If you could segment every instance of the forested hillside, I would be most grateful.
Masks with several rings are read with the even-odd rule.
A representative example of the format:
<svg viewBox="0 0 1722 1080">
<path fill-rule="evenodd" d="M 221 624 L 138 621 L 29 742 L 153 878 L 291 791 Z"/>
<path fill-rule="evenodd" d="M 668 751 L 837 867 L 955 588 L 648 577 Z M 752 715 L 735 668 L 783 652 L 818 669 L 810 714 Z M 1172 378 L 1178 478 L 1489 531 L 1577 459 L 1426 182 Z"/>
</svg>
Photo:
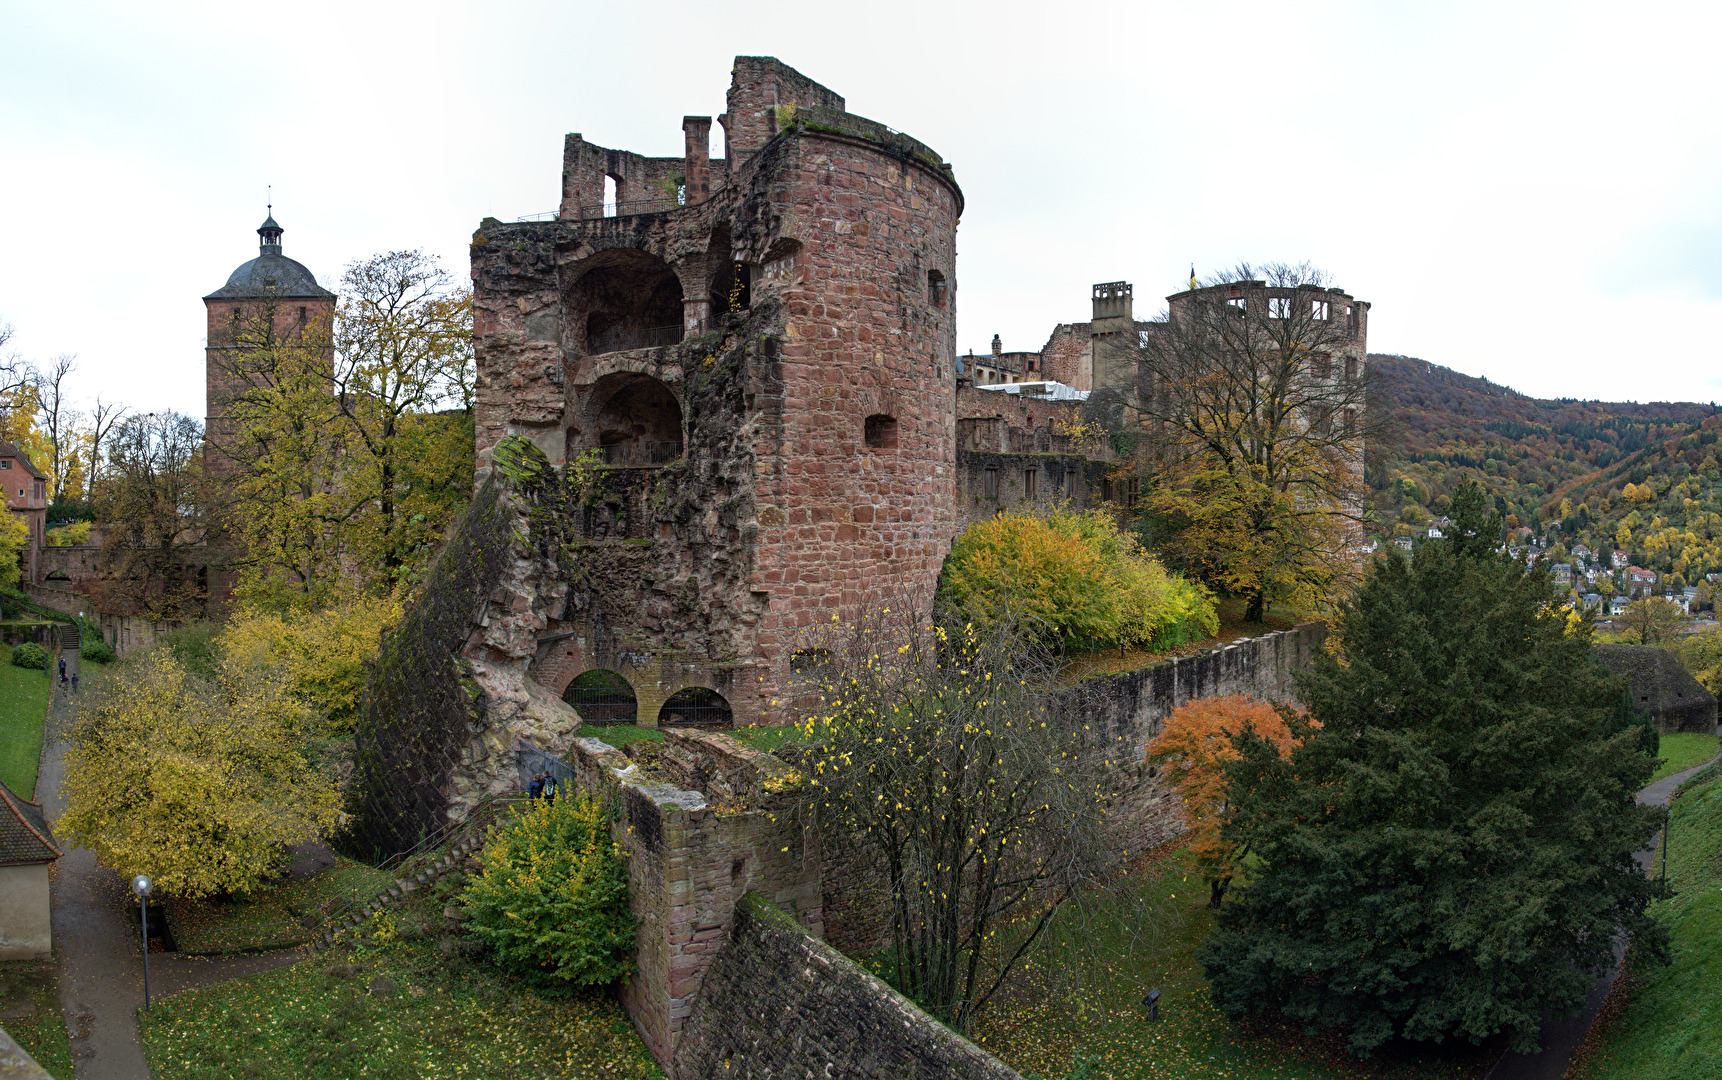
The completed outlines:
<svg viewBox="0 0 1722 1080">
<path fill-rule="evenodd" d="M 1690 581 L 1722 569 L 1722 483 L 1717 444 L 1722 425 L 1714 404 L 1613 402 L 1539 399 L 1414 358 L 1371 355 L 1381 406 L 1391 410 L 1393 433 L 1370 453 L 1370 486 L 1380 536 L 1416 535 L 1445 512 L 1453 488 L 1467 477 L 1481 480 L 1512 527 L 1526 528 L 1558 550 L 1582 543 L 1600 553 L 1624 549 L 1635 564 Z M 1621 387 L 1631 390 L 1630 370 L 1623 368 Z"/>
</svg>

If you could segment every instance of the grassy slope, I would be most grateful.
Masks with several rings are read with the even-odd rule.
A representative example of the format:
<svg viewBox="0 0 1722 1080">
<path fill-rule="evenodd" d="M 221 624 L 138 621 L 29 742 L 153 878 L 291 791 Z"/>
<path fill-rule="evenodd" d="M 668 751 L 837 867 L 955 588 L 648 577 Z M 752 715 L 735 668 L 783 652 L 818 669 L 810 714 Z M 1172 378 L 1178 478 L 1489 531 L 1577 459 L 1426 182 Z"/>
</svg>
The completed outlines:
<svg viewBox="0 0 1722 1080">
<path fill-rule="evenodd" d="M 1669 877 L 1677 895 L 1652 909 L 1671 932 L 1671 963 L 1664 967 L 1634 953 L 1624 982 L 1616 991 L 1582 1061 L 1571 1075 L 1575 1080 L 1681 1080 L 1722 1075 L 1722 952 L 1716 945 L 1722 938 L 1722 774 L 1712 768 L 1687 783 L 1675 803 L 1669 850 Z"/>
<path fill-rule="evenodd" d="M 42 670 L 13 667 L 10 662 L 10 649 L 0 645 L 0 780 L 18 794 L 33 801 L 36 776 L 42 743 L 44 723 L 51 685 Z"/>
<path fill-rule="evenodd" d="M 1652 776 L 1651 782 L 1706 762 L 1717 755 L 1719 738 L 1713 734 L 1685 733 L 1663 734 L 1660 738 L 1659 756 L 1665 761 Z"/>
<path fill-rule="evenodd" d="M 186 1080 L 293 1077 L 297 1080 L 344 1080 L 359 1076 L 381 1080 L 459 1077 L 511 1080 L 549 1076 L 622 1080 L 662 1076 L 613 995 L 603 991 L 547 999 L 474 958 L 470 940 L 447 930 L 441 914 L 453 883 L 445 879 L 386 914 L 397 930 L 391 941 L 367 935 L 358 943 L 335 947 L 297 965 L 171 996 L 139 1021 L 145 1052 L 153 1076 Z"/>
<path fill-rule="evenodd" d="M 51 961 L 0 961 L 0 1007 L 9 1013 L 22 1012 L 26 1003 L 31 1007 L 29 1016 L 9 1016 L 0 1022 L 8 1034 L 50 1074 L 63 1080 L 71 1080 L 73 1069 L 67 1032 L 59 1000 L 55 967 Z"/>
<path fill-rule="evenodd" d="M 1189 875 L 1188 857 L 1175 850 L 1138 872 L 1139 883 L 1128 902 L 1072 904 L 1055 921 L 1045 948 L 977 1024 L 974 1039 L 1020 1071 L 1042 1077 L 1093 1080 L 1190 1080 L 1220 1076 L 1233 1080 L 1400 1080 L 1478 1077 L 1492 1064 L 1495 1055 L 1466 1051 L 1451 1056 L 1384 1053 L 1367 1062 L 1349 1056 L 1336 1038 L 1307 1036 L 1297 1028 L 1233 1025 L 1207 1002 L 1207 983 L 1193 956 L 1213 926 L 1205 885 Z M 1141 1003 L 1148 990 L 1162 989 L 1160 1022 L 1149 1025 Z"/>
<path fill-rule="evenodd" d="M 257 890 L 242 900 L 228 898 L 197 901 L 170 900 L 170 924 L 178 951 L 192 955 L 289 947 L 310 939 L 311 931 L 300 921 L 308 917 L 325 915 L 325 905 L 345 897 L 361 897 L 380 890 L 393 881 L 391 874 L 342 858 L 336 865 L 307 878 Z"/>
</svg>

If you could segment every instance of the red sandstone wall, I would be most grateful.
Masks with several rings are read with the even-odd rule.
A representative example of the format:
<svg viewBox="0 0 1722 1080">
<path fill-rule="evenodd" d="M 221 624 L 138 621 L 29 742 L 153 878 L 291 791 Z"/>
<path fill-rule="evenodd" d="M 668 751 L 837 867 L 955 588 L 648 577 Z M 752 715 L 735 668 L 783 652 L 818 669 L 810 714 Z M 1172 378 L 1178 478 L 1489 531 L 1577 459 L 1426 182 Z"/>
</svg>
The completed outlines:
<svg viewBox="0 0 1722 1080">
<path fill-rule="evenodd" d="M 954 384 L 949 365 L 954 352 L 955 232 L 961 199 L 952 184 L 917 163 L 907 163 L 870 145 L 807 133 L 797 140 L 775 193 L 790 230 L 803 241 L 783 287 L 782 400 L 775 404 L 777 429 L 757 441 L 754 491 L 758 528 L 751 585 L 771 599 L 758 635 L 758 655 L 769 685 L 782 684 L 790 652 L 815 621 L 856 614 L 898 588 L 921 591 L 928 602 L 954 533 Z M 866 419 L 877 413 L 895 418 L 895 447 L 870 448 L 863 442 Z M 935 306 L 928 287 L 928 272 L 943 274 L 947 286 L 942 306 Z M 760 721 L 781 722 L 788 715 L 768 706 Z"/>
</svg>

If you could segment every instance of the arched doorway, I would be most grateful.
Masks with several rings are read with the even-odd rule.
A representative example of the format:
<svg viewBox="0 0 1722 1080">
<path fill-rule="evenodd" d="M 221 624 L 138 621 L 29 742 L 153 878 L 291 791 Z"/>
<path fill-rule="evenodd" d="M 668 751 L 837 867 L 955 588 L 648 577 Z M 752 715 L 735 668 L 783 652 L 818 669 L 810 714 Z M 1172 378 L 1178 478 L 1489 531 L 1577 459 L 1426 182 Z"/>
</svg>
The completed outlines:
<svg viewBox="0 0 1722 1080">
<path fill-rule="evenodd" d="M 647 253 L 627 248 L 598 253 L 581 266 L 569 294 L 568 309 L 572 323 L 582 331 L 585 353 L 592 354 L 673 345 L 683 339 L 683 290 L 679 279 L 667 262 Z"/>
<path fill-rule="evenodd" d="M 638 715 L 637 699 L 633 687 L 622 675 L 606 669 L 592 669 L 575 678 L 564 691 L 562 697 L 585 722 L 594 724 L 635 723 Z"/>
<path fill-rule="evenodd" d="M 650 465 L 667 463 L 682 456 L 682 409 L 674 393 L 663 383 L 648 376 L 631 373 L 620 373 L 602 378 L 594 388 L 593 398 L 599 402 L 596 419 L 597 442 L 608 465 Z"/>
<path fill-rule="evenodd" d="M 708 688 L 695 686 L 682 689 L 665 701 L 659 711 L 659 727 L 678 726 L 712 728 L 729 728 L 733 726 L 733 715 L 729 703 L 722 695 Z"/>
</svg>

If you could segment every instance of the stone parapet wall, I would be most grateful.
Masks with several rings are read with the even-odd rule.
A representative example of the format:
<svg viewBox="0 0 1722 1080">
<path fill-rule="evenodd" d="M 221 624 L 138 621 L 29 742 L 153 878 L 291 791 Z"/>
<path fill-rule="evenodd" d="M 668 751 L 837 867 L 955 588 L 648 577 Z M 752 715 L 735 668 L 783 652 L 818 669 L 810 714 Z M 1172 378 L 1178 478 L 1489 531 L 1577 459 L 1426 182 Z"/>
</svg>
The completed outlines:
<svg viewBox="0 0 1722 1080">
<path fill-rule="evenodd" d="M 794 769 L 718 733 L 667 731 L 665 742 L 653 752 L 632 744 L 633 757 L 593 738 L 575 739 L 570 760 L 583 789 L 605 793 L 619 809 L 613 833 L 628 855 L 631 910 L 639 920 L 636 974 L 628 979 L 621 998 L 652 1054 L 669 1070 L 708 968 L 730 934 L 736 904 L 752 889 L 789 911 L 807 935 L 822 935 L 821 854 L 816 832 L 784 817 L 776 790 L 795 779 Z M 703 782 L 706 792 L 679 784 Z"/>
<path fill-rule="evenodd" d="M 899 1080 L 1019 1080 L 1019 1074 L 938 1022 L 832 947 L 820 941 L 758 893 L 749 893 L 737 906 L 728 938 L 712 965 L 677 1050 L 670 1073 L 674 1080 L 778 1080 L 790 1077 L 888 1077 Z"/>
</svg>

